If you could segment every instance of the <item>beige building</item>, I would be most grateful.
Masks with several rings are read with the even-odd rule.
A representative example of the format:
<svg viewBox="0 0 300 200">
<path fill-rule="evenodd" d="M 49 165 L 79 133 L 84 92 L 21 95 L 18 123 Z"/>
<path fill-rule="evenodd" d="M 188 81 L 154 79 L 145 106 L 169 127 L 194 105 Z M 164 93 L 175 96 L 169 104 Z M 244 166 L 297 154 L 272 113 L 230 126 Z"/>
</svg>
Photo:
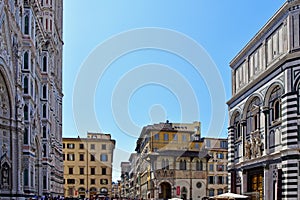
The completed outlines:
<svg viewBox="0 0 300 200">
<path fill-rule="evenodd" d="M 203 143 L 203 148 L 207 151 L 210 156 L 210 157 L 207 164 L 208 166 L 207 170 L 208 170 L 207 182 L 207 186 L 208 196 L 213 196 L 228 192 L 228 173 L 227 169 L 228 161 L 228 153 L 227 149 L 228 147 L 228 143 L 227 138 L 202 138 L 204 145 Z"/>
<path fill-rule="evenodd" d="M 37 0 L 33 1 L 25 0 L 0 0 L 0 99 L 1 103 L 0 110 L 0 199 L 21 199 L 46 196 L 50 195 L 56 197 L 63 194 L 63 179 L 62 140 L 62 81 L 63 17 L 63 0 Z"/>
<path fill-rule="evenodd" d="M 112 170 L 113 154 L 116 142 L 112 139 L 110 134 L 94 133 L 88 133 L 86 138 L 63 138 L 63 148 L 64 170 L 64 197 L 73 197 L 88 198 L 92 199 L 99 195 L 111 197 L 112 193 Z"/>
<path fill-rule="evenodd" d="M 200 151 L 203 143 L 200 138 L 200 122 L 196 122 L 188 124 L 170 123 L 168 120 L 166 123 L 162 123 L 145 126 L 142 130 L 136 146 L 136 151 L 138 155 L 136 163 L 137 180 L 137 184 L 134 184 L 136 190 L 137 198 L 150 199 L 167 199 L 175 197 L 185 199 L 202 199 L 207 197 L 206 179 L 207 175 L 207 163 L 208 155 L 207 153 L 201 154 Z"/>
</svg>

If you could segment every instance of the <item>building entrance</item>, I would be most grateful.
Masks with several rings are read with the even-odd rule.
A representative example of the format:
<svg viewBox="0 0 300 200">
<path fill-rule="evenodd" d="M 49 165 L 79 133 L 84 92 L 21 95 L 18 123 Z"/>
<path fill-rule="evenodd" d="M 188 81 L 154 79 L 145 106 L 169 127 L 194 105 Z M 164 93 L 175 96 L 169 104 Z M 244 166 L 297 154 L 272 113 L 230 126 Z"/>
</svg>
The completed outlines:
<svg viewBox="0 0 300 200">
<path fill-rule="evenodd" d="M 160 189 L 161 189 L 159 194 L 159 198 L 162 199 L 170 199 L 171 197 L 171 186 L 168 182 L 164 182 L 160 184 Z"/>
<path fill-rule="evenodd" d="M 250 196 L 254 197 L 251 199 L 256 199 L 263 200 L 264 190 L 264 180 L 263 169 L 259 169 L 261 170 L 257 170 L 249 171 L 248 180 L 249 185 L 248 186 L 248 191 L 252 193 L 254 194 Z"/>
</svg>

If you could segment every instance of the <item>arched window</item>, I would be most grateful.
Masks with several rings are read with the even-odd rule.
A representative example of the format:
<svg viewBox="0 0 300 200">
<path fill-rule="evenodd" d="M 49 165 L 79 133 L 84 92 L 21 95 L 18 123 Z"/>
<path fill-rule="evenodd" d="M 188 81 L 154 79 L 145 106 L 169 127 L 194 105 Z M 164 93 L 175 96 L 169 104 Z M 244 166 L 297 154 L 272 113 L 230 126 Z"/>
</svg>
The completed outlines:
<svg viewBox="0 0 300 200">
<path fill-rule="evenodd" d="M 196 170 L 201 171 L 203 170 L 203 162 L 198 160 L 196 162 Z"/>
<path fill-rule="evenodd" d="M 47 106 L 48 105 L 44 104 L 42 110 L 43 111 L 42 114 L 43 118 L 46 118 L 47 116 Z"/>
<path fill-rule="evenodd" d="M 26 104 L 24 107 L 24 120 L 28 120 L 28 107 Z"/>
<path fill-rule="evenodd" d="M 166 158 L 165 167 L 168 171 L 169 169 L 169 160 L 167 159 Z"/>
<path fill-rule="evenodd" d="M 29 69 L 29 56 L 28 52 L 25 52 L 23 58 L 23 69 Z"/>
<path fill-rule="evenodd" d="M 271 148 L 275 147 L 275 131 L 271 131 L 269 135 L 269 148 Z"/>
<path fill-rule="evenodd" d="M 281 101 L 282 91 L 281 87 L 277 86 L 272 90 L 272 92 L 270 96 L 269 102 L 270 114 L 270 122 L 274 122 L 279 120 L 281 116 Z"/>
<path fill-rule="evenodd" d="M 45 126 L 43 126 L 42 130 L 43 138 L 47 138 L 47 127 Z"/>
<path fill-rule="evenodd" d="M 42 94 L 43 99 L 46 99 L 47 97 L 47 85 L 44 85 L 42 91 L 43 89 Z"/>
<path fill-rule="evenodd" d="M 25 128 L 24 131 L 24 141 L 23 142 L 24 144 L 28 144 L 28 128 Z"/>
<path fill-rule="evenodd" d="M 260 111 L 260 105 L 261 103 L 258 97 L 255 97 L 250 103 L 247 110 L 247 116 L 246 114 L 247 120 L 247 130 L 246 132 L 247 136 L 252 132 L 258 130 L 260 125 L 260 119 L 259 121 Z"/>
<path fill-rule="evenodd" d="M 236 140 L 240 138 L 242 135 L 241 130 L 242 132 L 241 122 L 241 118 L 240 113 L 236 113 L 234 119 L 234 125 L 233 123 L 235 134 L 235 138 Z"/>
<path fill-rule="evenodd" d="M 43 72 L 47 72 L 47 63 L 48 65 L 47 60 L 47 56 L 44 56 L 43 59 L 42 66 L 42 70 Z"/>
<path fill-rule="evenodd" d="M 43 144 L 43 157 L 46 157 L 47 155 L 47 148 L 46 144 Z"/>
<path fill-rule="evenodd" d="M 29 172 L 27 168 L 25 168 L 24 171 L 24 186 L 29 186 L 29 173 L 28 175 Z"/>
<path fill-rule="evenodd" d="M 165 161 L 166 160 L 162 159 L 162 169 L 165 169 Z"/>
<path fill-rule="evenodd" d="M 24 18 L 24 34 L 28 35 L 29 33 L 29 17 L 27 14 Z"/>
<path fill-rule="evenodd" d="M 180 170 L 186 170 L 186 161 L 184 160 L 180 160 Z"/>
</svg>

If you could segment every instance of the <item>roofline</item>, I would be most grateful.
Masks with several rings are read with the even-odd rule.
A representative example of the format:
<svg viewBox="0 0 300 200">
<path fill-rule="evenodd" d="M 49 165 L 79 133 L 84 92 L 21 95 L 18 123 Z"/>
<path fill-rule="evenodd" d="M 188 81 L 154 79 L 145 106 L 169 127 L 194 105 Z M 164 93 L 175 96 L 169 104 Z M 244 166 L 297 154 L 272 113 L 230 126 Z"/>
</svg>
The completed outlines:
<svg viewBox="0 0 300 200">
<path fill-rule="evenodd" d="M 292 0 L 294 1 L 287 0 L 276 12 L 267 22 L 255 35 L 244 47 L 244 48 L 240 50 L 238 54 L 231 60 L 229 64 L 232 69 L 240 60 L 252 47 L 255 43 L 254 42 L 255 40 L 260 38 L 265 32 L 267 30 L 271 27 L 272 27 L 276 20 L 284 15 L 289 8 L 295 4 L 296 4 L 295 2 L 299 3 L 298 0 Z"/>
</svg>

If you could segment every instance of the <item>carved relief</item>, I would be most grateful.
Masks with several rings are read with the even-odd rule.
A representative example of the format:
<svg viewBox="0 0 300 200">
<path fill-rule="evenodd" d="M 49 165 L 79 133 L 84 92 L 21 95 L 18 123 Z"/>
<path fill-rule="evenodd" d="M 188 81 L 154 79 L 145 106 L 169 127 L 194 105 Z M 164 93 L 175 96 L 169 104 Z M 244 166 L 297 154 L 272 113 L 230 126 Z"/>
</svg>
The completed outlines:
<svg viewBox="0 0 300 200">
<path fill-rule="evenodd" d="M 260 157 L 262 156 L 262 152 L 263 144 L 259 135 L 251 135 L 251 140 L 245 142 L 245 158 L 248 159 Z"/>
<path fill-rule="evenodd" d="M 0 74 L 0 115 L 4 117 L 9 118 L 10 116 L 10 111 L 9 106 L 10 106 L 9 102 L 9 98 L 7 89 L 5 85 L 3 77 Z"/>
</svg>

